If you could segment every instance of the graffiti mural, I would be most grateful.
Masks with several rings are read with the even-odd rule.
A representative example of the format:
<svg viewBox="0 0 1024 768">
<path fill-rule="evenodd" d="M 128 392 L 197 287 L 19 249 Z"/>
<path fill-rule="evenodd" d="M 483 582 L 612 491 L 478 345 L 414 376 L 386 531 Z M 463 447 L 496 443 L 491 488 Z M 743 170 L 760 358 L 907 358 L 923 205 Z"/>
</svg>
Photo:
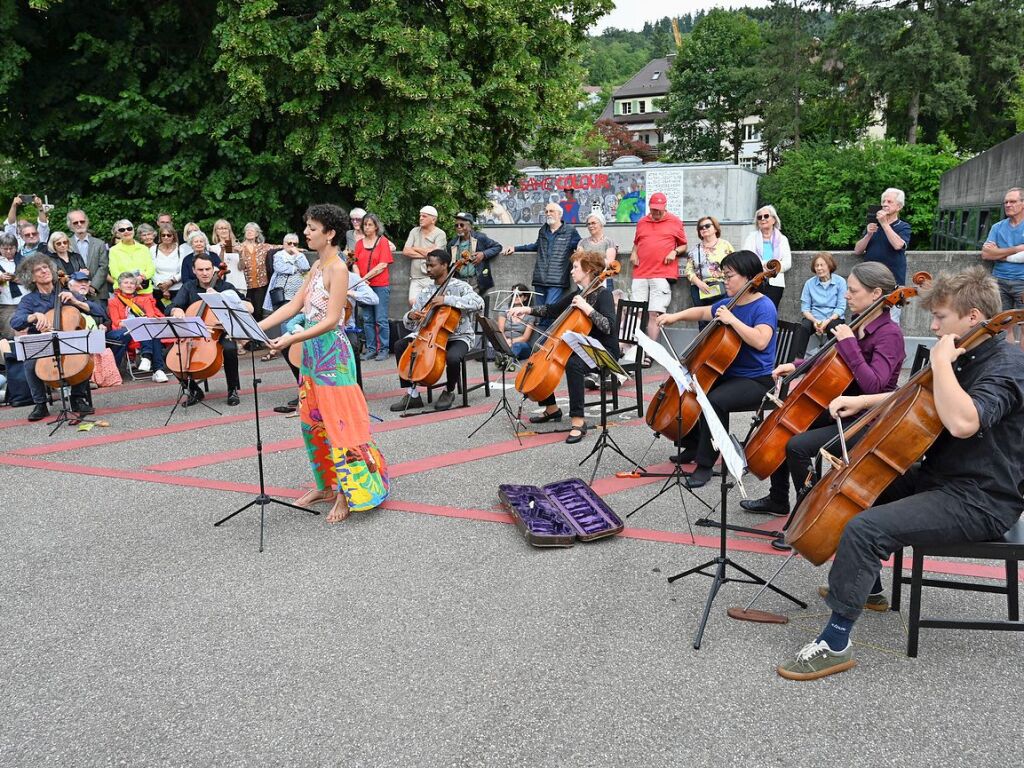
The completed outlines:
<svg viewBox="0 0 1024 768">
<path fill-rule="evenodd" d="M 530 173 L 519 178 L 515 183 L 496 188 L 488 194 L 489 207 L 480 214 L 479 223 L 488 225 L 507 224 L 542 224 L 544 220 L 544 206 L 552 202 L 561 206 L 564 212 L 564 220 L 573 224 L 583 224 L 591 212 L 600 211 L 608 222 L 635 223 L 646 214 L 646 170 L 615 171 L 609 170 L 599 172 L 582 171 L 576 172 Z"/>
</svg>

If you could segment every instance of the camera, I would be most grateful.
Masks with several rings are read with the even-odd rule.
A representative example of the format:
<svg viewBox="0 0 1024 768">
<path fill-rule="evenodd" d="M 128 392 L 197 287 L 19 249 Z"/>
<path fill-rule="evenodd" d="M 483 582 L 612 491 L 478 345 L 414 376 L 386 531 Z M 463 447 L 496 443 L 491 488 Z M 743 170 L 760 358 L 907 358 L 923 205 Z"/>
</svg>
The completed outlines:
<svg viewBox="0 0 1024 768">
<path fill-rule="evenodd" d="M 28 205 L 32 204 L 35 198 L 35 194 L 20 194 L 19 197 L 22 205 Z"/>
</svg>

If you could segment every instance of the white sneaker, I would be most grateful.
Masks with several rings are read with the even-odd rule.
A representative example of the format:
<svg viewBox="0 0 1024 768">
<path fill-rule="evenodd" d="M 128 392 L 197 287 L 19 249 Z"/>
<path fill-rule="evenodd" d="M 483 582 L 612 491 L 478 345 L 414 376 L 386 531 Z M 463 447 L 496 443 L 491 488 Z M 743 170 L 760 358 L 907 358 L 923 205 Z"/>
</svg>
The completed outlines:
<svg viewBox="0 0 1024 768">
<path fill-rule="evenodd" d="M 152 381 L 158 383 L 165 383 L 168 381 L 168 377 L 163 371 L 158 369 L 153 373 L 152 377 Z"/>
<path fill-rule="evenodd" d="M 152 364 L 150 359 L 143 357 L 139 363 L 137 370 L 141 373 L 149 373 L 152 369 Z"/>
</svg>

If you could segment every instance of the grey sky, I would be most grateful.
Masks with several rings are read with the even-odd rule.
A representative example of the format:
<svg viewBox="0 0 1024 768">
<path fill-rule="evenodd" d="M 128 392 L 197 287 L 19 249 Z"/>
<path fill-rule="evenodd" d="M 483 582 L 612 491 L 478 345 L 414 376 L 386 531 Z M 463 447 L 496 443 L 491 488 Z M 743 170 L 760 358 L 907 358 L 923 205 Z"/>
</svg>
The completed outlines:
<svg viewBox="0 0 1024 768">
<path fill-rule="evenodd" d="M 597 34 L 609 27 L 633 30 L 640 30 L 646 22 L 652 22 L 668 16 L 679 16 L 716 7 L 732 8 L 745 6 L 758 7 L 769 5 L 768 0 L 751 0 L 747 2 L 732 0 L 617 0 L 615 9 L 601 19 L 591 32 Z"/>
</svg>

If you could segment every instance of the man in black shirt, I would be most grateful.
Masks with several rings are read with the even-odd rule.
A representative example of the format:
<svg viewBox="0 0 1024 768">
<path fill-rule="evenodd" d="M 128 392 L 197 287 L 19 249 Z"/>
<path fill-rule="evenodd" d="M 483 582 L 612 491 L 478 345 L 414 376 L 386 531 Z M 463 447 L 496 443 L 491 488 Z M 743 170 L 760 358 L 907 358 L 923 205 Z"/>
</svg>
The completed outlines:
<svg viewBox="0 0 1024 768">
<path fill-rule="evenodd" d="M 171 317 L 184 317 L 186 309 L 192 304 L 201 300 L 199 294 L 212 291 L 217 293 L 234 292 L 233 286 L 218 275 L 210 258 L 204 255 L 196 257 L 193 263 L 196 279 L 185 281 L 176 295 L 172 304 Z M 239 392 L 240 384 L 238 364 L 237 345 L 234 340 L 221 336 L 220 340 L 223 350 L 223 367 L 228 389 L 226 404 L 230 406 L 236 406 L 240 403 Z M 204 393 L 194 380 L 189 379 L 189 396 L 183 405 L 187 407 L 197 404 L 204 397 Z M 247 310 L 252 311 L 252 306 L 243 302 Z"/>
<path fill-rule="evenodd" d="M 968 350 L 956 346 L 957 339 L 981 322 L 1001 312 L 1000 289 L 984 268 L 976 267 L 954 276 L 941 274 L 921 298 L 924 306 L 932 312 L 932 330 L 940 339 L 931 352 L 934 403 L 943 428 L 921 463 L 890 484 L 873 506 L 852 519 L 843 532 L 830 573 L 828 588 L 821 591 L 833 613 L 819 637 L 800 650 L 794 660 L 778 667 L 779 675 L 794 680 L 815 679 L 854 667 L 849 636 L 853 623 L 881 592 L 880 563 L 898 549 L 915 544 L 991 540 L 999 537 L 1017 522 L 1024 507 L 1020 490 L 1024 481 L 1024 464 L 1018 454 L 1024 439 L 1024 354 L 1018 346 L 1006 344 L 999 335 L 991 337 Z M 829 405 L 833 415 L 850 416 L 892 395 L 880 394 L 838 398 Z"/>
</svg>

